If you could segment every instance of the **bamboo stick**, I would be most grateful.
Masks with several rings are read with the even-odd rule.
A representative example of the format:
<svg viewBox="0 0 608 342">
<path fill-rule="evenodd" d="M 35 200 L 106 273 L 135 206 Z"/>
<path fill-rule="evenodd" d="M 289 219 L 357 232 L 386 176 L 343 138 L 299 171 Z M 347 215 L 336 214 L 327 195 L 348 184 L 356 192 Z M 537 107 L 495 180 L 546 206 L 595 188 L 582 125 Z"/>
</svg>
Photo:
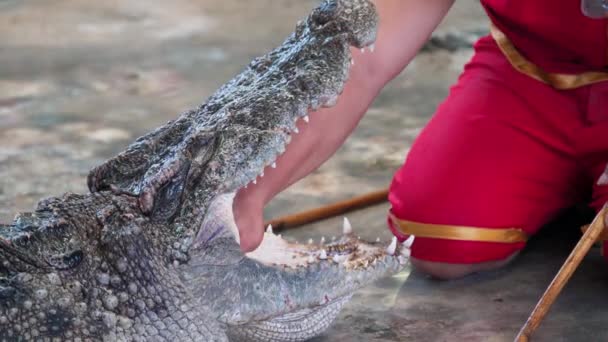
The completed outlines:
<svg viewBox="0 0 608 342">
<path fill-rule="evenodd" d="M 530 340 L 531 336 L 538 327 L 563 288 L 597 239 L 604 229 L 605 225 L 606 207 L 604 207 L 596 216 L 560 269 L 542 296 L 526 322 L 515 339 L 518 342 L 526 342 Z"/>
<path fill-rule="evenodd" d="M 344 214 L 348 212 L 360 209 L 387 201 L 388 189 L 383 189 L 366 194 L 317 208 L 285 216 L 268 221 L 264 224 L 265 228 L 269 224 L 273 225 L 273 230 L 278 231 L 284 230 L 332 217 Z"/>
</svg>

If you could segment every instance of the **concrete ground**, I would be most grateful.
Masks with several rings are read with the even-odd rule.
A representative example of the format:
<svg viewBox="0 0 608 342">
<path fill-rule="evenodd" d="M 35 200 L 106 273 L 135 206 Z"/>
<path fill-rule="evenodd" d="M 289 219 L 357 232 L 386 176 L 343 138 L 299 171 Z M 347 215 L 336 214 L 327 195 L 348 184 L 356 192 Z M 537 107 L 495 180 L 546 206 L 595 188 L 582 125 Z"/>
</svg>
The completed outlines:
<svg viewBox="0 0 608 342">
<path fill-rule="evenodd" d="M 69 191 L 84 192 L 87 170 L 120 151 L 135 138 L 201 102 L 254 58 L 280 43 L 297 21 L 315 5 L 315 0 L 255 0 L 96 1 L 76 0 L 30 1 L 0 0 L 0 222 L 10 221 L 16 212 L 31 210 L 39 198 Z M 511 341 L 578 237 L 577 226 L 589 216 L 573 211 L 547 228 L 511 266 L 499 271 L 450 282 L 439 282 L 409 270 L 360 291 L 328 332 L 317 341 Z M 472 52 L 467 47 L 451 51 L 429 48 L 415 59 L 408 68 L 383 90 L 353 135 L 329 162 L 275 199 L 265 211 L 268 218 L 292 213 L 385 187 L 407 153 L 408 147 L 446 94 Z M 572 279 L 536 336 L 537 341 L 607 340 L 608 306 L 608 271 L 595 248 Z M 487 30 L 487 22 L 477 1 L 459 1 L 436 33 L 439 37 L 451 32 L 467 37 Z M 364 237 L 390 239 L 385 223 L 386 204 L 350 214 L 355 229 Z M 286 233 L 294 239 L 338 235 L 341 217 Z"/>
</svg>

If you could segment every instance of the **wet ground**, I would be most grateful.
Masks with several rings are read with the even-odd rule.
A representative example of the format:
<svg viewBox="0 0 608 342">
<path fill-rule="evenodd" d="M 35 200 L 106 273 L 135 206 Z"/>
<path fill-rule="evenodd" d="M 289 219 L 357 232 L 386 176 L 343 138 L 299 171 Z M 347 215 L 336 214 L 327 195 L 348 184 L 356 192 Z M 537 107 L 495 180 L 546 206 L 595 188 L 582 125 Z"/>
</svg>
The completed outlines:
<svg viewBox="0 0 608 342">
<path fill-rule="evenodd" d="M 117 1 L 54 0 L 44 1 L 0 0 L 0 222 L 9 222 L 17 211 L 30 211 L 39 198 L 69 191 L 84 192 L 87 170 L 120 151 L 135 138 L 201 102 L 254 58 L 280 43 L 291 31 L 297 19 L 305 15 L 317 1 L 293 0 Z M 498 272 L 451 282 L 438 282 L 409 270 L 359 292 L 332 328 L 317 341 L 464 341 L 511 341 L 577 237 L 576 233 L 569 239 L 554 239 L 551 234 L 533 241 L 530 247 L 512 266 Z M 407 153 L 408 147 L 444 96 L 471 53 L 470 49 L 431 49 L 420 54 L 409 67 L 383 90 L 353 135 L 329 162 L 275 199 L 265 211 L 268 218 L 302 210 L 386 187 Z M 577 273 L 538 334 L 538 341 L 606 340 L 607 305 L 608 273 L 595 250 Z M 436 34 L 478 32 L 486 30 L 488 25 L 478 2 L 458 2 Z M 384 225 L 386 204 L 352 214 L 351 221 L 361 236 L 391 238 Z M 341 225 L 338 218 L 288 233 L 295 238 L 338 234 Z M 576 227 L 571 216 L 558 222 L 558 227 Z"/>
</svg>

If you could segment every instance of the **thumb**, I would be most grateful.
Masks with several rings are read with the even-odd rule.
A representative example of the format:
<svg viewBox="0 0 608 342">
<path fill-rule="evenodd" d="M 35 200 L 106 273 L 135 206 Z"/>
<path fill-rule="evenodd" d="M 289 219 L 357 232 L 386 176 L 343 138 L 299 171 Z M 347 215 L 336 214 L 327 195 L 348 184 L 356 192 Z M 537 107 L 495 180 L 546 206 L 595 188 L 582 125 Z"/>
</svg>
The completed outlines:
<svg viewBox="0 0 608 342">
<path fill-rule="evenodd" d="M 263 238 L 264 233 L 262 215 L 258 214 L 259 215 L 252 215 L 247 219 L 237 223 L 240 239 L 240 245 L 241 249 L 244 253 L 253 251 L 259 246 Z"/>
<path fill-rule="evenodd" d="M 252 251 L 258 247 L 262 240 L 264 232 L 263 223 L 262 207 L 244 199 L 237 195 L 233 204 L 233 212 L 235 223 L 239 232 L 240 247 L 243 252 L 248 252 Z"/>
</svg>

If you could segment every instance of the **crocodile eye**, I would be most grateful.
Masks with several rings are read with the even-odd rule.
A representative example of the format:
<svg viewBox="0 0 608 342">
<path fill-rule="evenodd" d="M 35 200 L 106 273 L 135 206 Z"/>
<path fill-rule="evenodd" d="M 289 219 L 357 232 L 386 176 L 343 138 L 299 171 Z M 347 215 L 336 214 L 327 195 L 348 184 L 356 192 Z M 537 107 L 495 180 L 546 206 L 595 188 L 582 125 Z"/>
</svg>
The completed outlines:
<svg viewBox="0 0 608 342">
<path fill-rule="evenodd" d="M 80 250 L 77 250 L 66 253 L 51 256 L 47 260 L 48 264 L 56 269 L 61 270 L 65 270 L 74 268 L 78 266 L 82 261 L 84 257 L 84 253 Z"/>
<path fill-rule="evenodd" d="M 0 285 L 0 299 L 4 300 L 8 300 L 13 298 L 14 297 L 16 293 L 16 289 L 12 287 Z"/>
</svg>

